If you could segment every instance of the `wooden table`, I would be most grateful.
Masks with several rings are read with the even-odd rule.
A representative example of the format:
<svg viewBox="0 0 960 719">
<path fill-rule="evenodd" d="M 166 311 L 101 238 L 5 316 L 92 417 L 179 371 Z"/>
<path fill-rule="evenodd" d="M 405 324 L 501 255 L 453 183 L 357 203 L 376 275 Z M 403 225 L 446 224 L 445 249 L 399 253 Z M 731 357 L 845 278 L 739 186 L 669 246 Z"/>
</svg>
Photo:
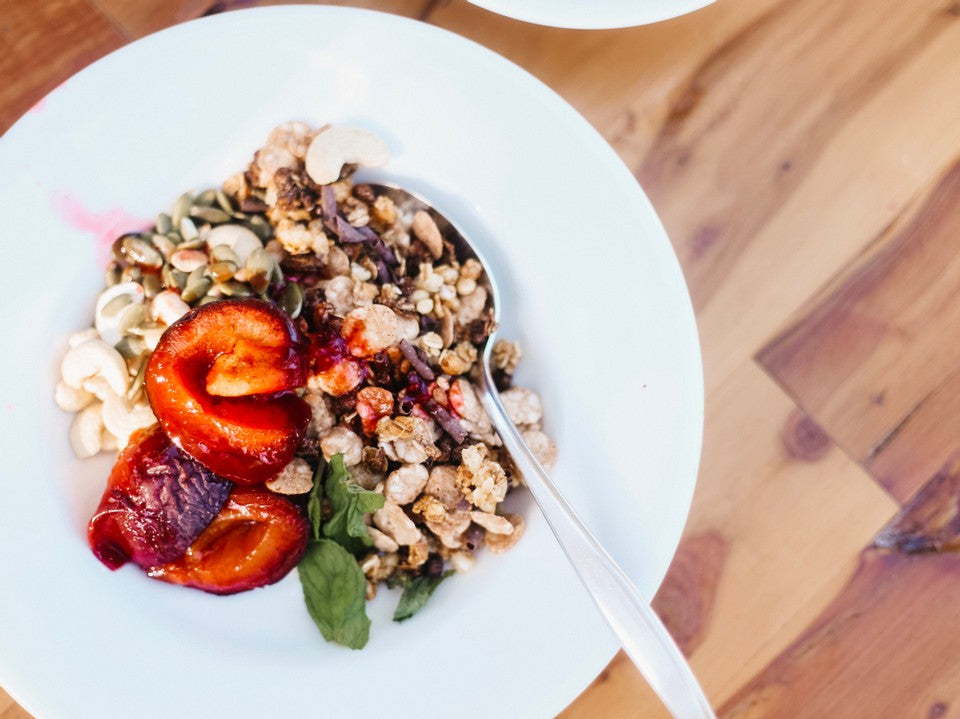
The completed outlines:
<svg viewBox="0 0 960 719">
<path fill-rule="evenodd" d="M 632 30 L 583 32 L 543 28 L 500 18 L 458 0 L 359 0 L 348 2 L 420 18 L 486 44 L 540 77 L 578 108 L 614 146 L 650 195 L 683 263 L 698 315 L 706 373 L 706 425 L 702 467 L 689 525 L 656 605 L 685 651 L 723 718 L 960 717 L 960 538 L 960 410 L 960 144 L 960 2 L 953 0 L 727 0 L 681 19 Z M 0 131 L 50 89 L 92 60 L 138 37 L 182 20 L 251 3 L 197 0 L 0 0 Z M 634 667 L 620 654 L 563 715 L 566 719 L 663 716 Z M 27 715 L 0 691 L 0 719 L 19 719 Z"/>
</svg>

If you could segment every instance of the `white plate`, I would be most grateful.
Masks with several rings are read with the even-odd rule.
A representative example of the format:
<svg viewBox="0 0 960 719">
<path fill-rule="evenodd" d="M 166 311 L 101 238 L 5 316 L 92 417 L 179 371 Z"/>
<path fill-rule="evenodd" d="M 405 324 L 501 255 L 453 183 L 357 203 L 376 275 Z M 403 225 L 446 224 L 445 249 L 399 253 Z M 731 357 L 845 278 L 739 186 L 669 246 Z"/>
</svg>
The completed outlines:
<svg viewBox="0 0 960 719">
<path fill-rule="evenodd" d="M 551 432 L 562 451 L 555 479 L 648 596 L 654 595 L 676 547 L 694 487 L 702 424 L 701 363 L 693 315 L 678 263 L 657 217 L 629 171 L 590 126 L 552 91 L 504 59 L 457 36 L 407 19 L 352 9 L 292 6 L 234 12 L 181 25 L 120 49 L 60 87 L 0 139 L 0 233 L 4 238 L 6 351 L 0 357 L 3 457 L 0 486 L 0 682 L 40 719 L 123 717 L 387 716 L 552 716 L 576 696 L 610 659 L 617 646 L 526 496 L 518 498 L 530 524 L 526 537 L 506 555 L 483 555 L 472 573 L 448 580 L 422 614 L 402 625 L 389 620 L 398 595 L 384 590 L 369 609 L 374 622 L 370 644 L 361 653 L 326 644 L 308 619 L 295 575 L 270 588 L 224 598 L 154 582 L 130 566 L 112 574 L 96 561 L 85 544 L 84 528 L 104 486 L 110 460 L 75 461 L 66 444 L 68 417 L 55 408 L 50 397 L 66 335 L 88 324 L 101 277 L 102 243 L 87 230 L 122 230 L 123 216 L 151 217 L 186 188 L 215 184 L 243 166 L 274 125 L 289 118 L 362 124 L 382 133 L 395 152 L 388 169 L 367 175 L 398 181 L 430 198 L 472 236 L 493 261 L 505 290 L 505 335 L 520 337 L 528 350 L 520 380 L 542 390 Z"/>
<path fill-rule="evenodd" d="M 599 29 L 632 27 L 656 22 L 680 16 L 711 4 L 714 0 L 468 0 L 474 4 L 499 14 L 532 23 L 555 27 L 585 29 Z"/>
</svg>

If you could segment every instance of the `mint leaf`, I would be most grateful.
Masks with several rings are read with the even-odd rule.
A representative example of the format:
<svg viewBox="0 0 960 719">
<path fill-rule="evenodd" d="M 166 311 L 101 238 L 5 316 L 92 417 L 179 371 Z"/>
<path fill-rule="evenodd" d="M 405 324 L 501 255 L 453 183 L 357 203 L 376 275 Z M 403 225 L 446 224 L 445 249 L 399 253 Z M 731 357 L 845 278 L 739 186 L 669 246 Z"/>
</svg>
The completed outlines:
<svg viewBox="0 0 960 719">
<path fill-rule="evenodd" d="M 310 543 L 298 567 L 298 571 L 308 612 L 326 640 L 338 643 L 353 649 L 362 649 L 368 642 L 371 623 L 365 612 L 366 580 L 355 558 L 335 542 L 327 538 Z"/>
<path fill-rule="evenodd" d="M 364 522 L 364 515 L 384 507 L 385 499 L 383 495 L 367 490 L 352 482 L 344 465 L 342 454 L 337 454 L 332 457 L 327 467 L 324 484 L 326 495 L 330 501 L 333 513 L 323 526 L 323 535 L 335 541 L 349 551 L 355 554 L 372 545 L 373 541 Z"/>
<path fill-rule="evenodd" d="M 315 541 L 321 539 L 322 508 L 324 485 L 323 479 L 325 464 L 321 457 L 313 478 L 314 484 L 308 496 L 307 507 L 307 512 L 312 528 L 312 536 Z"/>
<path fill-rule="evenodd" d="M 405 587 L 393 617 L 395 622 L 402 622 L 416 614 L 428 601 L 439 584 L 453 573 L 453 570 L 448 570 L 438 577 L 431 577 L 421 576 L 413 580 Z"/>
</svg>

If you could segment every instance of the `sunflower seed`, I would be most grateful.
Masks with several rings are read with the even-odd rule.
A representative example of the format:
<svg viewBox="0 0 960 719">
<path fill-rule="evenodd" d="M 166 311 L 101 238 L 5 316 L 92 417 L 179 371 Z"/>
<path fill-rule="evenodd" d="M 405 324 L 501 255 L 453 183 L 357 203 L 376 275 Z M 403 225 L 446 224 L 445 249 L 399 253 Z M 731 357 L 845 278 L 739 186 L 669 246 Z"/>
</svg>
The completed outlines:
<svg viewBox="0 0 960 719">
<path fill-rule="evenodd" d="M 244 266 L 250 274 L 247 280 L 255 292 L 260 293 L 264 292 L 269 285 L 274 274 L 276 263 L 270 255 L 262 248 L 258 248 L 251 252 Z"/>
<path fill-rule="evenodd" d="M 264 217 L 257 215 L 253 215 L 246 224 L 262 241 L 268 240 L 272 234 L 272 228 Z"/>
<path fill-rule="evenodd" d="M 176 250 L 177 245 L 165 234 L 157 234 L 152 237 L 152 243 L 165 259 L 169 259 L 170 255 Z"/>
<path fill-rule="evenodd" d="M 223 295 L 229 297 L 250 297 L 255 293 L 245 284 L 235 280 L 229 280 L 218 285 L 218 288 Z"/>
<path fill-rule="evenodd" d="M 163 289 L 163 283 L 160 276 L 154 273 L 148 273 L 150 274 L 145 274 L 141 283 L 144 289 L 146 298 L 151 299 L 159 292 Z"/>
<path fill-rule="evenodd" d="M 165 286 L 170 289 L 182 290 L 186 284 L 187 274 L 175 269 L 169 264 L 164 266 L 161 273 L 161 277 Z"/>
<path fill-rule="evenodd" d="M 132 401 L 139 396 L 142 391 L 143 387 L 147 363 L 147 358 L 144 358 L 139 364 L 130 386 L 126 394 L 126 399 Z"/>
<path fill-rule="evenodd" d="M 211 188 L 203 191 L 194 199 L 194 210 L 198 206 L 209 207 L 213 205 L 216 200 L 216 190 Z M 193 214 L 192 209 L 190 214 Z"/>
<path fill-rule="evenodd" d="M 233 213 L 234 209 L 229 198 L 221 189 L 216 189 L 216 200 L 218 205 L 224 212 Z"/>
<path fill-rule="evenodd" d="M 163 257 L 153 245 L 145 240 L 135 235 L 127 235 L 121 240 L 119 249 L 122 259 L 131 264 L 135 264 L 144 269 L 159 269 L 163 263 Z"/>
<path fill-rule="evenodd" d="M 180 196 L 175 203 L 171 213 L 171 220 L 173 228 L 179 228 L 181 222 L 188 214 L 189 210 L 193 203 L 193 196 L 188 192 Z"/>
<path fill-rule="evenodd" d="M 231 215 L 218 207 L 194 207 L 190 213 L 191 217 L 195 218 L 207 223 L 217 224 L 226 222 L 231 219 Z"/>
<path fill-rule="evenodd" d="M 155 225 L 156 232 L 162 234 L 166 234 L 170 232 L 173 227 L 171 219 L 169 215 L 165 213 L 160 213 L 157 217 Z"/>
<path fill-rule="evenodd" d="M 121 279 L 122 269 L 118 262 L 112 261 L 106 270 L 104 279 L 106 287 L 110 287 L 119 283 Z"/>
<path fill-rule="evenodd" d="M 182 243 L 183 239 L 178 230 L 172 230 L 165 235 L 175 244 L 179 244 Z"/>
<path fill-rule="evenodd" d="M 233 263 L 224 261 L 211 264 L 208 268 L 208 274 L 214 281 L 219 283 L 224 282 L 232 278 L 237 269 L 237 265 Z"/>
<path fill-rule="evenodd" d="M 121 335 L 125 335 L 129 333 L 130 329 L 137 326 L 147 319 L 147 309 L 145 304 L 141 303 L 135 303 L 125 307 L 117 316 L 118 323 L 117 327 Z"/>
<path fill-rule="evenodd" d="M 279 299 L 279 303 L 281 307 L 290 317 L 294 319 L 298 317 L 301 311 L 303 303 L 303 292 L 299 283 L 293 282 L 289 282 L 284 287 L 281 295 Z"/>
<path fill-rule="evenodd" d="M 181 249 L 191 249 L 189 250 L 204 248 L 206 245 L 206 240 L 202 237 L 198 237 L 194 239 L 182 242 L 177 246 Z"/>
<path fill-rule="evenodd" d="M 180 297 L 184 302 L 191 303 L 195 302 L 207 294 L 212 285 L 212 280 L 204 275 L 205 267 L 199 267 L 188 275 L 185 285 Z"/>
<path fill-rule="evenodd" d="M 191 241 L 197 239 L 199 235 L 199 233 L 195 224 L 189 217 L 183 217 L 179 222 L 178 227 L 181 235 L 185 241 Z"/>
<path fill-rule="evenodd" d="M 129 294 L 123 293 L 117 295 L 104 304 L 100 310 L 100 314 L 105 317 L 112 317 L 118 315 L 123 308 L 132 303 L 132 298 Z"/>
<path fill-rule="evenodd" d="M 198 301 L 197 306 L 205 305 L 220 300 L 221 298 L 208 294 L 202 298 Z"/>
<path fill-rule="evenodd" d="M 232 248 L 227 245 L 217 245 L 210 250 L 210 259 L 214 262 L 228 262 L 237 267 L 241 264 L 238 255 Z"/>
<path fill-rule="evenodd" d="M 147 351 L 147 347 L 142 337 L 128 334 L 121 339 L 115 346 L 115 349 L 127 360 L 138 357 Z"/>
</svg>

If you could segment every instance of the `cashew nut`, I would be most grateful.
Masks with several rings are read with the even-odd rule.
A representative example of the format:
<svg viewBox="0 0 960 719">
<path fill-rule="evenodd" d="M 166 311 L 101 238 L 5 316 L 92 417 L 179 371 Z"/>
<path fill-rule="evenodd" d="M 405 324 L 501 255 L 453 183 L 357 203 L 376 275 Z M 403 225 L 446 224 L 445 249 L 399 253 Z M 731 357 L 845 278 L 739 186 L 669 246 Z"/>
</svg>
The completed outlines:
<svg viewBox="0 0 960 719">
<path fill-rule="evenodd" d="M 171 290 L 166 290 L 157 294 L 152 301 L 150 311 L 152 318 L 168 326 L 175 322 L 190 310 L 189 305 L 181 299 L 177 293 Z"/>
<path fill-rule="evenodd" d="M 98 402 L 88 406 L 75 416 L 69 431 L 69 440 L 72 448 L 77 458 L 82 459 L 96 455 L 101 449 L 101 437 L 103 430 L 103 426 L 101 414 L 102 405 Z"/>
<path fill-rule="evenodd" d="M 68 344 L 70 348 L 76 347 L 90 340 L 99 338 L 99 334 L 95 328 L 91 327 L 74 333 L 68 338 Z"/>
<path fill-rule="evenodd" d="M 344 164 L 357 163 L 367 166 L 382 166 L 388 161 L 390 152 L 385 142 L 372 133 L 364 129 L 350 126 L 334 126 L 317 134 L 311 142 L 305 157 L 305 168 L 309 176 L 318 184 L 328 184 L 338 180 Z"/>
<path fill-rule="evenodd" d="M 85 407 L 93 400 L 93 396 L 84 389 L 72 387 L 61 381 L 56 384 L 54 397 L 57 405 L 62 409 L 69 412 L 75 412 L 79 411 Z"/>
<path fill-rule="evenodd" d="M 136 312 L 135 306 L 143 303 L 145 296 L 145 290 L 139 283 L 132 281 L 116 284 L 101 292 L 97 300 L 95 308 L 95 327 L 101 338 L 109 345 L 115 345 L 121 338 L 120 326 L 126 314 L 132 311 Z"/>
<path fill-rule="evenodd" d="M 103 427 L 115 437 L 120 445 L 126 445 L 130 437 L 136 430 L 150 426 L 157 421 L 150 407 L 145 402 L 131 405 L 122 397 L 114 395 L 104 399 L 101 414 Z"/>
<path fill-rule="evenodd" d="M 76 389 L 84 388 L 84 381 L 98 376 L 107 381 L 114 394 L 124 395 L 128 388 L 129 376 L 125 361 L 118 351 L 104 341 L 94 339 L 70 349 L 64 357 L 61 366 L 61 372 L 64 383 Z"/>
<path fill-rule="evenodd" d="M 240 266 L 244 266 L 249 256 L 254 250 L 263 248 L 263 244 L 256 234 L 246 227 L 236 224 L 225 224 L 212 228 L 206 235 L 208 249 L 212 251 L 216 246 L 227 245 L 236 255 Z"/>
</svg>

